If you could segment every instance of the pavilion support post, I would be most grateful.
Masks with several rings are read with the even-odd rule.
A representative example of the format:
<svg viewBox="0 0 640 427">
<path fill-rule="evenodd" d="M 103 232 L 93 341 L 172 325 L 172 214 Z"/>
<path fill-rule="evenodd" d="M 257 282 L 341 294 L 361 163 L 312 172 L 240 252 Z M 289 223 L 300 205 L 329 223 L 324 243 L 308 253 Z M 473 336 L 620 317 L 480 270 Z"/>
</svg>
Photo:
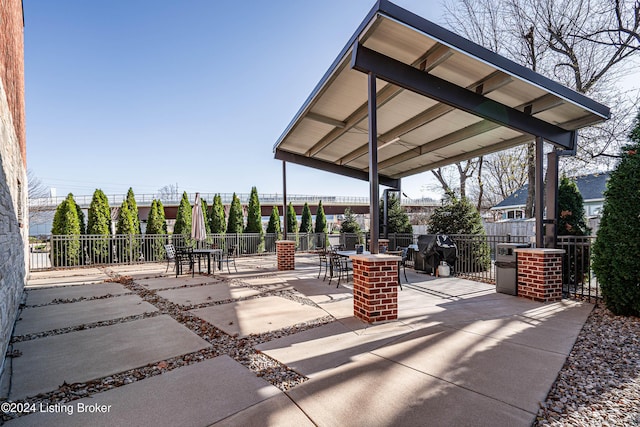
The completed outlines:
<svg viewBox="0 0 640 427">
<path fill-rule="evenodd" d="M 547 174 L 545 187 L 546 209 L 545 232 L 545 248 L 556 248 L 557 240 L 558 210 L 558 151 L 555 149 L 547 154 Z"/>
<path fill-rule="evenodd" d="M 378 169 L 377 118 L 376 79 L 376 75 L 371 72 L 368 75 L 368 116 L 369 138 L 369 172 L 370 194 L 370 249 L 371 254 L 375 254 L 379 253 L 378 241 L 379 239 L 379 192 Z"/>
<path fill-rule="evenodd" d="M 544 248 L 544 185 L 543 162 L 543 145 L 544 141 L 542 137 L 536 137 L 535 148 L 535 200 L 534 204 L 535 214 L 535 232 L 536 248 Z"/>
<path fill-rule="evenodd" d="M 284 160 L 282 163 L 283 185 L 283 218 L 284 224 L 283 239 L 287 241 L 287 226 L 286 228 L 287 220 L 287 204 L 286 173 L 286 163 Z"/>
</svg>

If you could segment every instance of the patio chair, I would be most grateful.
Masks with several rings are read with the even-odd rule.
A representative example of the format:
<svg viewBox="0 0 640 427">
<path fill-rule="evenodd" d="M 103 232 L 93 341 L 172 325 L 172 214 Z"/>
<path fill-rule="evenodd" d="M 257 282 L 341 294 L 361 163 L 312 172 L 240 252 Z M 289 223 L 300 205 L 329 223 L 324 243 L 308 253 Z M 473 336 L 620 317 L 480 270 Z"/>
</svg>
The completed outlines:
<svg viewBox="0 0 640 427">
<path fill-rule="evenodd" d="M 167 268 L 165 272 L 168 272 L 169 265 L 172 261 L 174 265 L 174 269 L 176 273 L 176 277 L 182 273 L 182 265 L 188 265 L 192 273 L 192 277 L 194 277 L 195 263 L 193 255 L 190 250 L 183 250 L 177 251 L 172 243 L 164 245 L 166 253 L 167 261 Z"/>
<path fill-rule="evenodd" d="M 330 262 L 327 256 L 327 251 L 323 248 L 317 251 L 319 256 L 319 269 L 318 280 L 322 272 L 323 268 L 325 273 L 322 281 L 326 280 L 327 274 L 329 270 L 330 266 Z"/>
<path fill-rule="evenodd" d="M 235 245 L 231 245 L 227 248 L 226 252 L 223 252 L 222 261 L 222 263 L 226 263 L 228 271 L 230 275 L 230 268 L 228 264 L 233 263 L 235 271 L 236 272 L 237 272 L 237 268 L 236 266 L 235 259 L 237 255 L 237 245 L 233 244 Z"/>
<path fill-rule="evenodd" d="M 408 259 L 408 252 L 409 248 L 407 247 L 403 248 L 401 247 L 397 247 L 397 251 L 401 251 L 400 255 L 402 259 L 399 263 L 398 268 L 398 283 L 400 287 L 401 291 L 402 289 L 400 273 L 400 267 L 402 267 L 405 279 L 406 282 L 409 283 L 407 278 L 406 271 L 406 266 Z"/>
<path fill-rule="evenodd" d="M 352 269 L 349 264 L 350 260 L 346 257 L 343 257 L 339 255 L 334 251 L 329 252 L 330 268 L 330 278 L 329 282 L 330 284 L 333 277 L 337 275 L 338 281 L 336 287 L 339 287 L 341 281 L 344 275 L 346 281 L 348 282 L 349 273 Z"/>
</svg>

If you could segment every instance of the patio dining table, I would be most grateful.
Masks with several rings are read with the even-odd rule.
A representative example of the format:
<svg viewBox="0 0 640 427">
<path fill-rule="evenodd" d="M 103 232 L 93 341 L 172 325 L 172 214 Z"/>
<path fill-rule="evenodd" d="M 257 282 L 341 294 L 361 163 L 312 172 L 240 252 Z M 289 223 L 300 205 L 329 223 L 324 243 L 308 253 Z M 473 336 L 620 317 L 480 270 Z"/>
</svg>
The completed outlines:
<svg viewBox="0 0 640 427">
<path fill-rule="evenodd" d="M 221 270 L 222 266 L 222 249 L 193 249 L 192 254 L 198 257 L 199 261 L 202 256 L 207 255 L 207 273 L 211 274 L 212 269 L 211 268 L 211 262 L 212 256 L 218 263 L 218 270 Z M 214 271 L 215 269 L 215 263 L 214 265 Z"/>
</svg>

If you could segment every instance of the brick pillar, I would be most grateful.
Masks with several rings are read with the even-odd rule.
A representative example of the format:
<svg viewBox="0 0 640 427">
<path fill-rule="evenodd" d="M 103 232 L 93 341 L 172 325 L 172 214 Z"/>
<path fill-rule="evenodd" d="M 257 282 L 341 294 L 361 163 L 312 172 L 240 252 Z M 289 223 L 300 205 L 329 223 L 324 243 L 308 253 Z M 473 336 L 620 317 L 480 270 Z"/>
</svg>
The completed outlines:
<svg viewBox="0 0 640 427">
<path fill-rule="evenodd" d="M 389 248 L 389 239 L 378 239 L 378 243 L 379 253 L 381 253 L 383 247 L 387 247 L 387 250 L 392 250 L 392 248 Z M 369 248 L 371 248 L 371 240 L 367 240 Z"/>
<path fill-rule="evenodd" d="M 398 284 L 398 262 L 401 261 L 401 257 L 389 255 L 375 254 L 377 255 L 355 255 L 350 257 L 353 264 L 353 280 L 354 316 L 370 323 L 382 321 L 396 320 L 398 316 L 397 292 Z"/>
<path fill-rule="evenodd" d="M 518 287 L 517 292 L 518 296 L 541 302 L 552 302 L 561 300 L 562 296 L 562 255 L 566 252 L 560 249 L 516 249 L 518 270 L 517 275 Z"/>
<path fill-rule="evenodd" d="M 277 263 L 279 271 L 295 270 L 295 241 L 281 240 L 276 242 Z"/>
</svg>

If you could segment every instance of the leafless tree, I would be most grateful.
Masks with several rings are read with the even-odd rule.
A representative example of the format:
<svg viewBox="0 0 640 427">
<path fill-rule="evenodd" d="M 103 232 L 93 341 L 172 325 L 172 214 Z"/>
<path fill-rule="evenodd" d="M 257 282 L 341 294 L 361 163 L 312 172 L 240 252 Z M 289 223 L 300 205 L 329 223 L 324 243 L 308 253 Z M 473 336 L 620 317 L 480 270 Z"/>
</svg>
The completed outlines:
<svg viewBox="0 0 640 427">
<path fill-rule="evenodd" d="M 611 120 L 580 132 L 577 157 L 563 161 L 563 168 L 585 171 L 607 168 L 630 130 L 638 96 L 638 92 L 624 93 L 615 85 L 633 66 L 633 59 L 640 50 L 640 1 L 633 0 L 445 0 L 446 22 L 455 31 L 493 51 L 511 59 L 569 87 L 613 107 Z M 528 158 L 529 189 L 534 190 L 533 180 L 535 167 L 533 151 L 530 143 Z M 531 217 L 534 193 L 530 191 L 531 200 L 527 204 L 527 214 Z"/>
<path fill-rule="evenodd" d="M 176 184 L 170 184 L 164 186 L 158 190 L 158 196 L 160 200 L 165 201 L 179 201 L 181 197 L 179 190 L 177 182 Z"/>
<path fill-rule="evenodd" d="M 30 168 L 27 171 L 29 210 L 29 220 L 31 224 L 36 224 L 46 222 L 52 215 L 52 208 L 48 206 L 48 203 L 41 203 L 42 200 L 48 198 L 50 195 L 50 191 L 35 174 Z"/>
</svg>

